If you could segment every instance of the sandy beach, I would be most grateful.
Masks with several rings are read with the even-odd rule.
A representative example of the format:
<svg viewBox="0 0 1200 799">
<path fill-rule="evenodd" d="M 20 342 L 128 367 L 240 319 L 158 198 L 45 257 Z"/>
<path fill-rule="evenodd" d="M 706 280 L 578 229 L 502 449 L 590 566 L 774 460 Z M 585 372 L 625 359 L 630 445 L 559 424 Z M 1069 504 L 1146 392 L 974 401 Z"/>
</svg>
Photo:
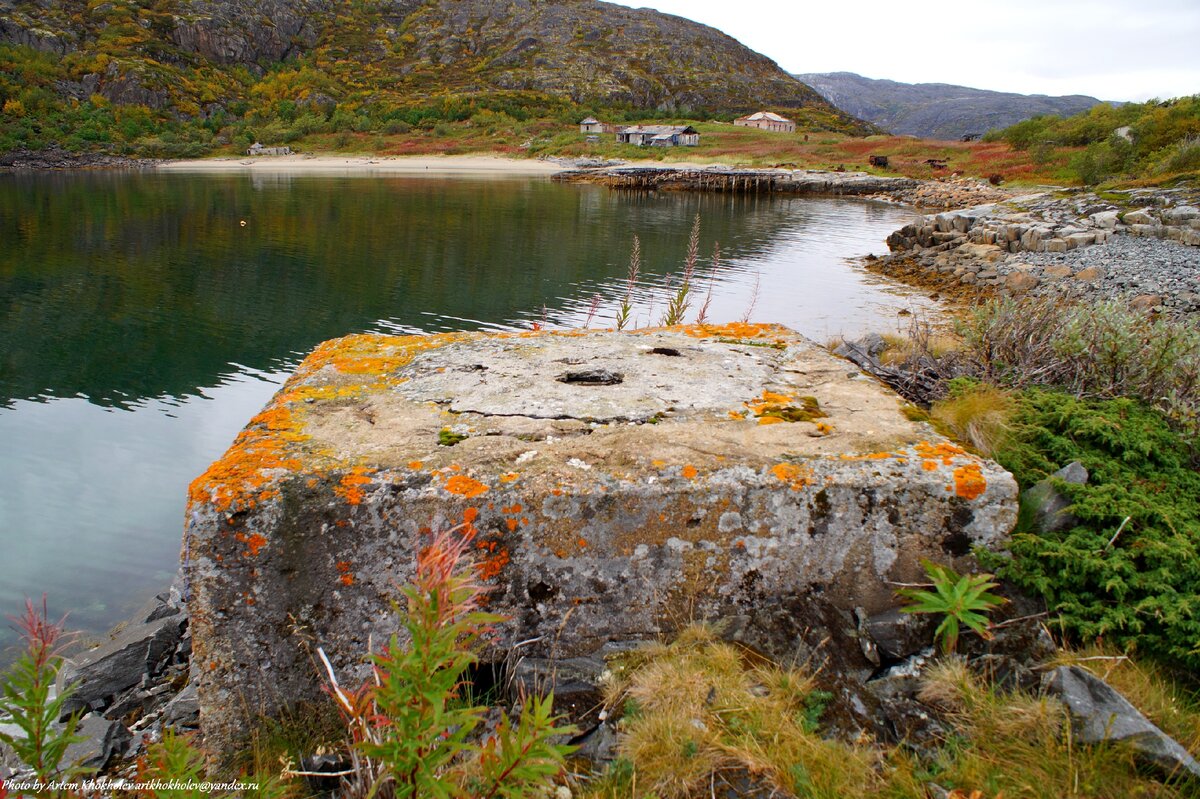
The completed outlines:
<svg viewBox="0 0 1200 799">
<path fill-rule="evenodd" d="M 157 168 L 164 171 L 193 172 L 226 172 L 235 171 L 309 173 L 444 174 L 449 173 L 507 175 L 547 175 L 562 171 L 567 167 L 557 163 L 531 159 L 512 159 L 494 156 L 465 155 L 461 156 L 385 156 L 291 155 L 285 156 L 231 157 L 172 161 L 161 164 Z"/>
</svg>

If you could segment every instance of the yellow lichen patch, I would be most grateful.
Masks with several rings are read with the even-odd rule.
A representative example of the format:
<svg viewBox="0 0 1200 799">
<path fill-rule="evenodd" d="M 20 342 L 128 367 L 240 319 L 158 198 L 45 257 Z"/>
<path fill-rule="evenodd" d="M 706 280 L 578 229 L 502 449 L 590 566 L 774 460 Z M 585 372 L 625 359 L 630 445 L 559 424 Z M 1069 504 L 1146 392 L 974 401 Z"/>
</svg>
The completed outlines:
<svg viewBox="0 0 1200 799">
<path fill-rule="evenodd" d="M 781 418 L 773 416 L 768 416 L 766 417 L 759 418 L 757 423 L 760 425 L 766 425 L 784 423 L 784 420 Z"/>
<path fill-rule="evenodd" d="M 666 465 L 666 461 L 659 459 L 655 459 L 651 461 L 651 465 L 655 468 L 660 468 L 660 469 Z"/>
<path fill-rule="evenodd" d="M 697 468 L 691 464 L 687 464 L 681 469 L 681 474 L 685 479 L 694 480 L 698 474 Z"/>
<path fill-rule="evenodd" d="M 729 411 L 728 415 L 730 419 L 735 420 L 744 420 L 746 417 L 746 413 L 739 411 Z"/>
<path fill-rule="evenodd" d="M 296 373 L 301 378 L 311 375 L 327 367 L 331 367 L 344 374 L 376 375 L 383 379 L 408 363 L 420 352 L 438 348 L 471 336 L 463 333 L 446 333 L 434 335 L 388 336 L 368 334 L 351 335 L 322 343 L 301 364 Z"/>
<path fill-rule="evenodd" d="M 508 483 L 513 482 L 519 479 L 519 473 L 515 472 L 507 472 L 499 475 L 499 480 L 504 483 Z"/>
<path fill-rule="evenodd" d="M 446 481 L 444 487 L 447 492 L 470 498 L 478 497 L 485 493 L 490 489 L 486 485 L 465 475 L 455 474 Z"/>
<path fill-rule="evenodd" d="M 371 469 L 359 466 L 352 469 L 342 478 L 334 489 L 335 494 L 343 498 L 349 505 L 359 505 L 364 497 L 363 487 L 371 482 Z"/>
<path fill-rule="evenodd" d="M 798 490 L 813 483 L 813 475 L 810 469 L 790 462 L 783 462 L 771 467 L 770 472 L 777 479 L 788 484 L 793 491 Z"/>
<path fill-rule="evenodd" d="M 954 489 L 957 496 L 970 500 L 974 500 L 985 492 L 987 485 L 979 463 L 969 463 L 955 469 L 953 473 L 954 479 Z"/>
<path fill-rule="evenodd" d="M 835 429 L 833 425 L 822 422 L 817 422 L 815 426 L 818 433 L 823 436 L 831 434 Z"/>
</svg>

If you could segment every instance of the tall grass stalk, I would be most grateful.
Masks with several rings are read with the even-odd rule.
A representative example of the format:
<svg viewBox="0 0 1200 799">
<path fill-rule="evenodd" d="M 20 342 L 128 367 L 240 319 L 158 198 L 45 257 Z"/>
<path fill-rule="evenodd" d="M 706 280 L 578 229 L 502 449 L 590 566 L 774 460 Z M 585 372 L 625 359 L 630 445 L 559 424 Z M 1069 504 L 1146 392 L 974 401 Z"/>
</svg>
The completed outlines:
<svg viewBox="0 0 1200 799">
<path fill-rule="evenodd" d="M 639 238 L 635 235 L 634 237 L 626 283 L 625 291 L 619 311 L 615 319 L 617 331 L 621 331 L 629 324 L 632 310 L 633 295 L 640 274 L 641 260 L 641 247 Z"/>
<path fill-rule="evenodd" d="M 689 239 L 689 243 L 684 266 L 678 287 L 668 302 L 667 308 L 661 320 L 662 326 L 672 326 L 682 323 L 690 304 L 690 296 L 695 269 L 699 254 L 700 222 L 700 214 L 695 216 Z"/>
</svg>

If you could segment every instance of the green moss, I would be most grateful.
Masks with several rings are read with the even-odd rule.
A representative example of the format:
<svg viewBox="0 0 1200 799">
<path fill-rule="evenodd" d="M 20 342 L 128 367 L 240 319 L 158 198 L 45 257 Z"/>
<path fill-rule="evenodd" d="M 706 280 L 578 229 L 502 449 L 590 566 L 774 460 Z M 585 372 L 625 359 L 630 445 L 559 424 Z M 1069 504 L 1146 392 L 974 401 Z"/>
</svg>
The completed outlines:
<svg viewBox="0 0 1200 799">
<path fill-rule="evenodd" d="M 453 446 L 467 438 L 467 435 L 453 432 L 450 428 L 442 428 L 438 434 L 438 444 L 442 446 Z"/>
<path fill-rule="evenodd" d="M 827 418 L 827 414 L 822 411 L 816 398 L 811 396 L 803 396 L 798 398 L 799 404 L 779 407 L 769 407 L 760 412 L 757 416 L 764 417 L 776 417 L 788 422 L 808 422 L 821 418 Z"/>
<path fill-rule="evenodd" d="M 1076 459 L 1088 469 L 1090 479 L 1087 485 L 1055 485 L 1070 502 L 1080 525 L 1064 532 L 1046 533 L 1031 528 L 1033 514 L 1025 508 L 1011 546 L 1013 561 L 1001 568 L 1002 575 L 1026 589 L 1040 592 L 1060 615 L 1065 629 L 1085 639 L 1102 639 L 1161 657 L 1194 669 L 1200 668 L 1200 480 L 1192 449 L 1159 412 L 1133 400 L 1086 401 L 1058 392 L 1034 389 L 1017 396 L 1013 435 L 995 452 L 995 459 L 1013 473 L 1024 489 Z"/>
</svg>

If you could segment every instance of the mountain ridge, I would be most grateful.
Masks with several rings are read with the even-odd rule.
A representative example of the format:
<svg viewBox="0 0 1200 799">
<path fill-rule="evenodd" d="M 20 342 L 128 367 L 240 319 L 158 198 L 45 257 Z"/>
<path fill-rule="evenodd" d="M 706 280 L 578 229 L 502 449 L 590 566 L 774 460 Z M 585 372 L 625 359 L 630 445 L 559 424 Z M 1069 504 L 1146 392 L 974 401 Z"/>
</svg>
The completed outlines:
<svg viewBox="0 0 1200 799">
<path fill-rule="evenodd" d="M 510 93 L 538 95 L 583 106 L 624 107 L 672 113 L 735 113 L 764 108 L 811 111 L 815 127 L 863 131 L 870 127 L 829 105 L 820 95 L 765 57 L 715 29 L 680 17 L 592 0 L 270 0 L 114 0 L 100 4 L 71 0 L 51 4 L 32 0 L 0 0 L 0 44 L 23 45 L 63 59 L 63 72 L 45 88 L 80 101 L 97 94 L 110 102 L 139 105 L 189 116 L 202 115 L 240 101 L 316 100 L 327 105 L 413 104 L 446 98 Z M 0 84 L 0 102 L 10 99 Z"/>
<path fill-rule="evenodd" d="M 811 86 L 829 102 L 847 113 L 872 123 L 892 133 L 938 139 L 956 139 L 966 136 L 979 136 L 991 129 L 1007 127 L 1034 116 L 1050 114 L 1068 116 L 1088 110 L 1104 101 L 1085 95 L 1052 96 L 993 91 L 943 83 L 926 83 L 912 84 L 883 79 L 873 79 L 849 72 L 801 73 L 794 76 Z"/>
</svg>

